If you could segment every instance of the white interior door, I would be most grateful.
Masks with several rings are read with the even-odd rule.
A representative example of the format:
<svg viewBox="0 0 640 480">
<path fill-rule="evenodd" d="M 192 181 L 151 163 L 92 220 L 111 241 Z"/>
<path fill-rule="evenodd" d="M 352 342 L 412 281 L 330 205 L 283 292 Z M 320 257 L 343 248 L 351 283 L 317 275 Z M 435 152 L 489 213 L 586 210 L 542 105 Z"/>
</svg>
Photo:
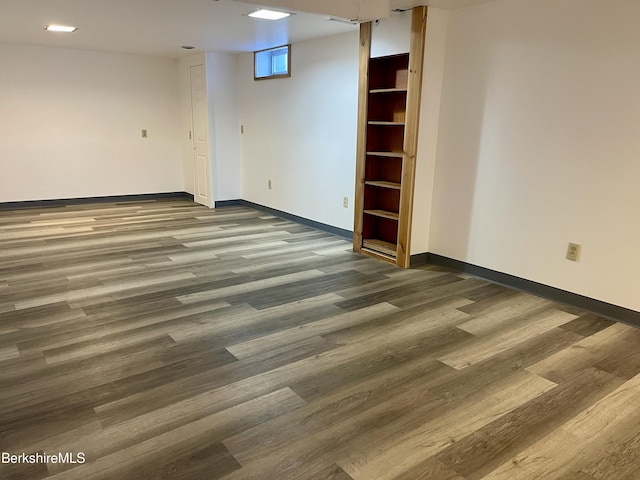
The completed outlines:
<svg viewBox="0 0 640 480">
<path fill-rule="evenodd" d="M 193 131 L 192 138 L 194 169 L 194 198 L 195 202 L 212 207 L 210 187 L 209 149 L 208 140 L 208 112 L 206 82 L 206 71 L 204 65 L 190 66 L 191 88 L 192 118 L 192 127 Z"/>
</svg>

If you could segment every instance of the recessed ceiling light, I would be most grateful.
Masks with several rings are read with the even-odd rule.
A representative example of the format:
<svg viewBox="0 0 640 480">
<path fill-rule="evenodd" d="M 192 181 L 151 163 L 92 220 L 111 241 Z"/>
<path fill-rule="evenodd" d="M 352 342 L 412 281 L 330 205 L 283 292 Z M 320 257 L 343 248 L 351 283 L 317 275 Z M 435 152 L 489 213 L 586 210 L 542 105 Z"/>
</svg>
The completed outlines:
<svg viewBox="0 0 640 480">
<path fill-rule="evenodd" d="M 289 16 L 292 14 L 285 12 L 275 11 L 264 9 L 260 9 L 248 14 L 248 16 L 255 18 L 271 20 L 278 20 Z"/>
<path fill-rule="evenodd" d="M 70 33 L 74 32 L 79 29 L 78 28 L 78 27 L 62 25 L 50 24 L 45 27 L 45 30 L 53 32 L 57 32 Z"/>
</svg>

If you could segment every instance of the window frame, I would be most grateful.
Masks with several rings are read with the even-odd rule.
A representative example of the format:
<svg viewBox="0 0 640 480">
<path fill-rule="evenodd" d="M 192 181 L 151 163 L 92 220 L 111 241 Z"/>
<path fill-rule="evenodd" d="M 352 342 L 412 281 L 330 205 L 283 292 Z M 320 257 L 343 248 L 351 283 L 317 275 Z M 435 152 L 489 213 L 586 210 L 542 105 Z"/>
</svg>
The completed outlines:
<svg viewBox="0 0 640 480">
<path fill-rule="evenodd" d="M 254 52 L 253 71 L 254 81 L 258 81 L 271 79 L 284 78 L 291 78 L 291 44 L 286 44 L 278 46 L 260 50 Z M 287 73 L 283 74 L 273 74 L 265 76 L 257 77 L 256 61 L 257 55 L 264 52 L 278 50 L 286 47 L 287 51 Z"/>
</svg>

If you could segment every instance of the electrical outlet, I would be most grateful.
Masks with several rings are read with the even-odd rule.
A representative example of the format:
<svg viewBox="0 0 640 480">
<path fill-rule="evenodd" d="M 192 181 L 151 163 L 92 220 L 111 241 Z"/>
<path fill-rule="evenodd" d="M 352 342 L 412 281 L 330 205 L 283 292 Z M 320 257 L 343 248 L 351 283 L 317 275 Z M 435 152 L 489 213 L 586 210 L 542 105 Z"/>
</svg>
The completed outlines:
<svg viewBox="0 0 640 480">
<path fill-rule="evenodd" d="M 142 138 L 148 138 L 148 133 L 147 129 L 143 129 L 142 128 L 141 133 Z"/>
<path fill-rule="evenodd" d="M 268 181 L 268 189 L 271 190 L 272 188 L 272 181 L 270 178 Z"/>
<path fill-rule="evenodd" d="M 573 243 L 569 243 L 567 252 L 566 257 L 568 260 L 575 261 L 579 261 L 580 254 L 581 250 L 581 245 Z"/>
<path fill-rule="evenodd" d="M 348 196 L 344 196 L 343 199 L 343 206 L 344 208 L 348 208 L 348 204 L 349 198 Z"/>
</svg>

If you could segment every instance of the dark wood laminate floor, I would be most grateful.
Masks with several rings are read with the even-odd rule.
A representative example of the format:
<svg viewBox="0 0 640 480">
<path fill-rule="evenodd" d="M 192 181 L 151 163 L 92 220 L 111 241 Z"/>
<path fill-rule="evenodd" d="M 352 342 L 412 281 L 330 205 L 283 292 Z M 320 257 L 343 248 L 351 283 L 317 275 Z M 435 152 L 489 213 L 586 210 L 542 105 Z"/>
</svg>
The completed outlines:
<svg viewBox="0 0 640 480">
<path fill-rule="evenodd" d="M 141 479 L 488 480 L 546 479 L 615 480 L 640 478 L 640 330 L 433 266 L 407 271 L 352 253 L 348 241 L 239 206 L 212 211 L 185 201 L 165 201 L 0 211 L 0 451 L 15 454 L 85 453 L 86 464 L 0 464 L 0 479 Z"/>
</svg>

